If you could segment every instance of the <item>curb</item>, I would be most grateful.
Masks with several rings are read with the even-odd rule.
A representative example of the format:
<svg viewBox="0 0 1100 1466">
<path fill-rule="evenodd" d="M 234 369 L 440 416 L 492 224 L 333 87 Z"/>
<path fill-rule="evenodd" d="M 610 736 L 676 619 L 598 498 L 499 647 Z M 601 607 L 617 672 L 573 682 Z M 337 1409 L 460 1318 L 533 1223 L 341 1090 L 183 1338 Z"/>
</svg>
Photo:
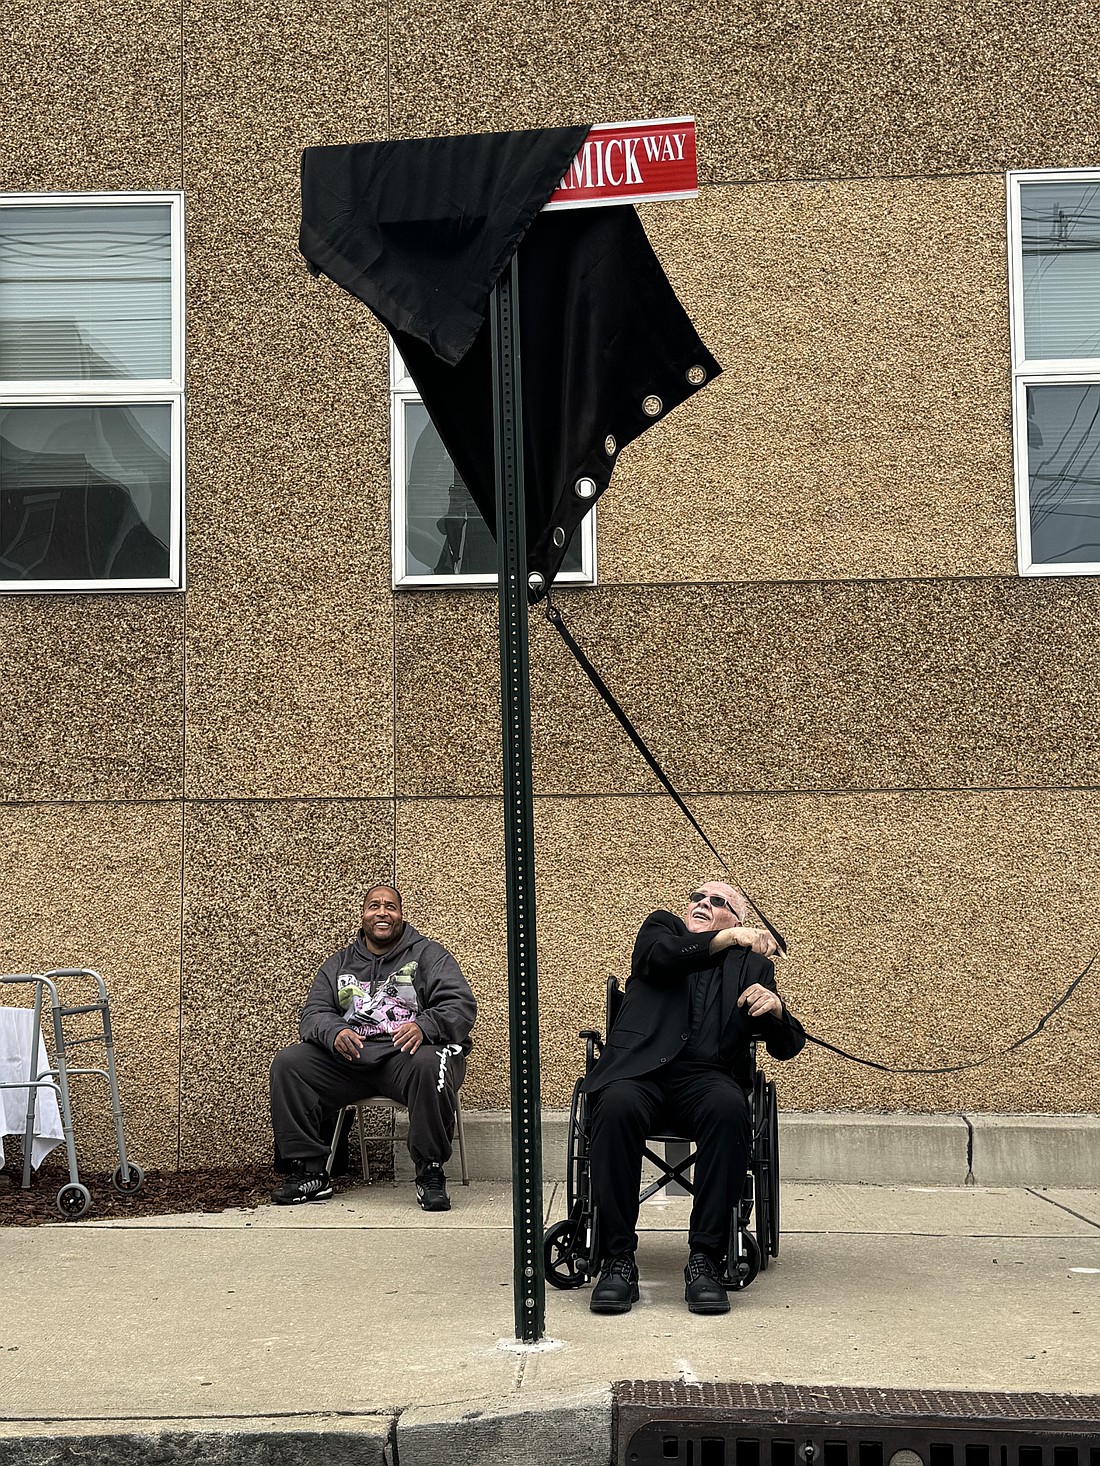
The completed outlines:
<svg viewBox="0 0 1100 1466">
<path fill-rule="evenodd" d="M 350 1417 L 320 1416 L 300 1418 L 224 1417 L 168 1420 L 0 1421 L 0 1466 L 132 1466 L 395 1466 L 392 1448 L 396 1415 L 384 1413 Z"/>
<path fill-rule="evenodd" d="M 613 1397 L 609 1384 L 576 1393 L 539 1396 L 527 1393 L 510 1399 L 486 1402 L 485 1409 L 469 1408 L 456 1418 L 454 1406 L 413 1407 L 401 1412 L 396 1429 L 396 1456 L 401 1466 L 545 1466 L 607 1466 L 612 1455 Z"/>
<path fill-rule="evenodd" d="M 168 1420 L 0 1421 L 0 1466 L 398 1466 L 522 1466 L 608 1466 L 612 1456 L 613 1390 L 607 1384 L 572 1393 L 538 1394 L 472 1401 L 355 1416 L 173 1418 Z"/>
</svg>

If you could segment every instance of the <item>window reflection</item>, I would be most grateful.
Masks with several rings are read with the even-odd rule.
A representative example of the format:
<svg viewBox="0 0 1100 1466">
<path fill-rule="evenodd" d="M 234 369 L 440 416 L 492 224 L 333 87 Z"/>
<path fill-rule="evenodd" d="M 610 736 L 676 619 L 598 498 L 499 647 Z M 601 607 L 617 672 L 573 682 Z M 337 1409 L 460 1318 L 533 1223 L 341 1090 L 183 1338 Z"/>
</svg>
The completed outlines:
<svg viewBox="0 0 1100 1466">
<path fill-rule="evenodd" d="M 497 546 L 477 507 L 452 462 L 422 403 L 405 401 L 406 509 L 406 571 L 413 575 L 446 575 L 455 574 L 495 576 L 497 568 Z M 566 553 L 562 569 L 579 571 L 582 567 L 580 537 L 578 533 Z"/>
<path fill-rule="evenodd" d="M 128 406 L 23 406 L 0 408 L 0 580 L 158 579 L 169 576 L 171 407 L 165 403 Z"/>
<path fill-rule="evenodd" d="M 1021 188 L 1021 220 L 1025 356 L 1033 361 L 1100 357 L 1100 181 L 1061 179 L 1057 181 L 1029 184 Z"/>
<path fill-rule="evenodd" d="M 1031 515 L 1032 556 L 1036 563 L 1080 563 L 1100 561 L 1100 384 L 1035 385 L 1027 389 L 1027 425 Z"/>
</svg>

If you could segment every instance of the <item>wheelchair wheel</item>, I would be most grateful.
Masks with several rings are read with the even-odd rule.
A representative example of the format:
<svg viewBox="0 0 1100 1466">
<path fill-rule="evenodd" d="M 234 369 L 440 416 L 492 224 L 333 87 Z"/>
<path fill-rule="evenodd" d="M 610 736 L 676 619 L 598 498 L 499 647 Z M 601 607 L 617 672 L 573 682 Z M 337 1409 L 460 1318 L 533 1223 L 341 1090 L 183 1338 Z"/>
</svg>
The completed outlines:
<svg viewBox="0 0 1100 1466">
<path fill-rule="evenodd" d="M 544 1257 L 546 1281 L 556 1288 L 566 1290 L 579 1288 L 589 1281 L 588 1260 L 584 1250 L 584 1239 L 581 1221 L 566 1220 L 553 1226 L 546 1232 L 544 1240 Z"/>
<path fill-rule="evenodd" d="M 768 1152 L 770 1133 L 768 1122 L 768 1084 L 762 1072 L 757 1071 L 754 1084 L 752 1115 L 753 1131 L 753 1156 L 752 1163 L 754 1186 L 755 1238 L 759 1254 L 760 1271 L 766 1271 L 771 1253 L 770 1244 L 772 1232 L 771 1211 L 771 1167 Z"/>
<path fill-rule="evenodd" d="M 578 1079 L 574 1089 L 570 1111 L 567 1158 L 567 1199 L 570 1218 L 574 1216 L 577 1202 L 581 1201 L 586 1211 L 589 1199 L 589 1175 L 588 1158 L 589 1136 L 589 1104 L 587 1095 L 581 1091 L 582 1079 Z"/>
<path fill-rule="evenodd" d="M 721 1280 L 726 1289 L 741 1290 L 748 1287 L 758 1275 L 761 1267 L 761 1254 L 756 1238 L 747 1227 L 742 1227 L 736 1212 L 731 1227 L 729 1250 Z"/>
<path fill-rule="evenodd" d="M 768 1227 L 768 1250 L 772 1257 L 778 1257 L 780 1242 L 780 1182 L 778 1114 L 775 1083 L 769 1081 L 765 1086 L 769 1165 L 768 1172 L 769 1204 Z"/>
</svg>

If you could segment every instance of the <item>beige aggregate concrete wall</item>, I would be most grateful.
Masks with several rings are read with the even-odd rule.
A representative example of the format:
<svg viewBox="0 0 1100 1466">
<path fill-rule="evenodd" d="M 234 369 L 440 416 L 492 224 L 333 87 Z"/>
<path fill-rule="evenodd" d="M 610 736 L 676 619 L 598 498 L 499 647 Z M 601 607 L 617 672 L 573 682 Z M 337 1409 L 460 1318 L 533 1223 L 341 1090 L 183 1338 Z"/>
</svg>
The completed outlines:
<svg viewBox="0 0 1100 1466">
<path fill-rule="evenodd" d="M 644 207 L 645 227 L 701 335 L 724 368 L 718 380 L 623 452 L 612 492 L 597 508 L 600 577 L 604 581 L 823 580 L 909 576 L 1015 575 L 1016 561 L 1007 365 L 1009 348 L 1004 178 L 880 179 L 709 188 L 695 204 Z"/>
<path fill-rule="evenodd" d="M 174 0 L 68 0 L 62 5 L 43 5 L 32 0 L 6 0 L 0 18 L 0 188 L 25 191 L 171 189 L 180 187 L 181 65 L 180 7 Z"/>
<path fill-rule="evenodd" d="M 1088 0 L 1020 6 L 1001 0 L 973 0 L 949 7 L 932 0 L 908 0 L 888 6 L 833 0 L 725 0 L 721 6 L 639 6 L 593 0 L 555 0 L 535 8 L 494 0 L 442 9 L 429 0 L 399 0 L 392 8 L 392 135 L 400 137 L 638 117 L 694 115 L 699 123 L 701 177 L 710 182 L 753 179 L 998 172 L 1007 167 L 1092 165 L 1100 142 L 1097 75 L 1088 60 L 1100 40 L 1100 17 Z"/>
<path fill-rule="evenodd" d="M 778 982 L 810 1031 L 856 1053 L 895 1065 L 949 1066 L 995 1054 L 1033 1027 L 1082 969 L 1097 947 L 1094 912 L 1100 887 L 1099 803 L 1095 792 L 942 792 L 694 799 L 695 812 L 791 945 Z M 697 838 L 666 797 L 536 799 L 541 1038 L 544 1103 L 565 1104 L 584 1059 L 577 1029 L 603 1025 L 604 983 L 609 972 L 625 978 L 635 931 L 651 908 L 681 909 L 690 886 L 708 873 Z M 413 919 L 430 909 L 432 932 L 463 953 L 481 1008 L 467 1083 L 471 1105 L 506 1106 L 508 1049 L 502 839 L 497 801 L 439 799 L 399 802 L 398 871 Z M 953 1076 L 895 1077 L 852 1065 L 816 1049 L 775 1070 L 784 1106 L 791 1109 L 1092 1110 L 1100 1098 L 1091 1036 L 1100 1017 L 1100 985 L 1087 978 L 1072 1001 L 1032 1043 L 983 1067 Z"/>
<path fill-rule="evenodd" d="M 140 596 L 109 598 L 68 596 L 62 597 L 4 597 L 0 604 L 0 801 L 178 799 L 182 790 L 183 718 L 183 604 L 179 597 Z"/>
<path fill-rule="evenodd" d="M 0 849 L 3 853 L 3 878 L 0 887 L 0 973 L 40 972 L 61 966 L 99 970 L 108 988 L 129 1154 L 145 1168 L 177 1164 L 180 1053 L 179 990 L 181 818 L 178 804 L 132 802 L 95 804 L 67 801 L 63 803 L 0 804 Z M 86 1077 L 73 1079 L 74 1124 L 80 1157 L 114 1169 L 117 1159 L 108 1088 L 104 1080 Z M 74 978 L 63 983 L 60 994 L 64 1004 L 96 1000 L 94 984 Z M 100 1068 L 105 1062 L 104 1048 L 98 1044 L 73 1051 L 69 1063 Z M 33 1003 L 33 987 L 0 990 L 0 1003 Z M 84 1017 L 66 1022 L 67 1039 L 98 1030 Z"/>
<path fill-rule="evenodd" d="M 392 659 L 392 605 L 389 584 L 388 368 L 384 333 L 368 313 L 327 283 L 312 280 L 296 247 L 300 214 L 299 157 L 304 146 L 384 135 L 386 10 L 380 5 L 336 5 L 319 18 L 315 5 L 299 0 L 288 7 L 216 3 L 186 8 L 187 62 L 184 90 L 189 282 L 189 395 L 188 794 L 204 797 L 368 796 L 388 792 L 392 717 Z"/>
</svg>

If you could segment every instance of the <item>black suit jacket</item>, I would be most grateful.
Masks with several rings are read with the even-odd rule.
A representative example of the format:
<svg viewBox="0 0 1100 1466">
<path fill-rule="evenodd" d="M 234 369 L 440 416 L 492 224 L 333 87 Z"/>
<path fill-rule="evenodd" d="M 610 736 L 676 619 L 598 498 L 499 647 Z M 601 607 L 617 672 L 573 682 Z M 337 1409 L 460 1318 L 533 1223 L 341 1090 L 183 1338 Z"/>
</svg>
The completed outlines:
<svg viewBox="0 0 1100 1466">
<path fill-rule="evenodd" d="M 776 991 L 773 962 L 743 947 L 729 948 L 717 962 L 708 951 L 714 932 L 691 933 L 680 917 L 660 910 L 647 917 L 636 940 L 622 1004 L 599 1060 L 584 1082 L 584 1089 L 592 1094 L 614 1080 L 648 1075 L 675 1061 L 690 1037 L 689 1001 L 692 976 L 707 967 L 722 967 L 721 1063 L 746 1086 L 749 1082 L 748 1045 L 754 1031 L 763 1036 L 769 1055 L 780 1060 L 794 1057 L 806 1043 L 804 1029 L 785 1007 L 781 1016 L 750 1021 L 736 1002 L 741 993 L 755 982 Z"/>
</svg>

